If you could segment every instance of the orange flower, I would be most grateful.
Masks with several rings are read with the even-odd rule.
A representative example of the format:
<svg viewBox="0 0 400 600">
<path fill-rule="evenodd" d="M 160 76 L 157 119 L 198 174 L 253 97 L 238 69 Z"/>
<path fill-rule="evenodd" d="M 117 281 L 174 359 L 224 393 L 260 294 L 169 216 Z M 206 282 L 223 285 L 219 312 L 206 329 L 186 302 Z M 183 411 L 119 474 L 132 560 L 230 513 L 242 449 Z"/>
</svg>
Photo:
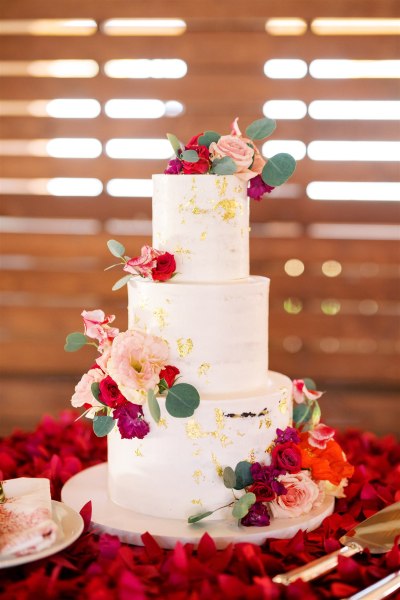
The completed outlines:
<svg viewBox="0 0 400 600">
<path fill-rule="evenodd" d="M 308 440 L 308 432 L 301 435 L 300 449 L 301 447 L 302 468 L 310 469 L 313 479 L 317 481 L 322 480 L 327 480 L 335 485 L 339 485 L 342 479 L 351 477 L 355 468 L 348 463 L 342 449 L 338 443 L 333 440 L 328 441 L 325 449 L 319 449 L 309 445 Z"/>
</svg>

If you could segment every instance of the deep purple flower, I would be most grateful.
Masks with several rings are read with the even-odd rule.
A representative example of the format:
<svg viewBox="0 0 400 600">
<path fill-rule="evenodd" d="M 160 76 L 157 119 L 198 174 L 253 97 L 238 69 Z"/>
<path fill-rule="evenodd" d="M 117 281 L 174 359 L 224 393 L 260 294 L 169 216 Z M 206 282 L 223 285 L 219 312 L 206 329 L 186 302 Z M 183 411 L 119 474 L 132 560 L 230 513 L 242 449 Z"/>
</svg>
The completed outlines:
<svg viewBox="0 0 400 600">
<path fill-rule="evenodd" d="M 241 519 L 241 524 L 247 527 L 252 526 L 268 526 L 270 523 L 270 518 L 267 507 L 261 502 L 255 502 L 250 508 L 247 515 Z"/>
<path fill-rule="evenodd" d="M 278 428 L 276 431 L 277 436 L 275 442 L 275 443 L 279 443 L 292 442 L 296 444 L 300 443 L 300 437 L 297 430 L 296 429 L 291 427 L 287 427 L 284 431 Z"/>
<path fill-rule="evenodd" d="M 278 496 L 287 494 L 287 490 L 283 484 L 279 481 L 277 479 L 273 479 L 275 480 L 271 481 L 271 487 L 272 489 Z"/>
<path fill-rule="evenodd" d="M 275 188 L 265 183 L 260 175 L 258 175 L 250 179 L 249 186 L 247 191 L 247 195 L 255 200 L 261 200 L 262 196 L 266 193 L 270 193 Z"/>
<path fill-rule="evenodd" d="M 182 170 L 182 163 L 180 159 L 178 158 L 174 158 L 169 161 L 169 162 L 166 169 L 165 168 L 164 174 L 179 174 Z"/>
<path fill-rule="evenodd" d="M 128 402 L 127 403 L 119 407 L 114 410 L 113 417 L 117 422 L 118 427 L 122 439 L 129 439 L 136 438 L 143 439 L 149 432 L 150 428 L 148 423 L 144 420 L 142 406 Z"/>
<path fill-rule="evenodd" d="M 260 482 L 271 483 L 275 479 L 281 475 L 286 474 L 286 470 L 280 468 L 274 465 L 264 466 L 256 462 L 251 465 L 250 469 L 254 482 Z"/>
</svg>

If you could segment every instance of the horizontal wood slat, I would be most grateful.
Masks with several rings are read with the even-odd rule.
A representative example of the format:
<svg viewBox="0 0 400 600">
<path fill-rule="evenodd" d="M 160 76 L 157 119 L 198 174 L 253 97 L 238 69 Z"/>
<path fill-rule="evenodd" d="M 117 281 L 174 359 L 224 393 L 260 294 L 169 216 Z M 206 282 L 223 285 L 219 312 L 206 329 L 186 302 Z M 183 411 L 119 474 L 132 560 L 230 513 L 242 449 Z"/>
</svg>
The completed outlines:
<svg viewBox="0 0 400 600">
<path fill-rule="evenodd" d="M 268 58 L 296 58 L 310 61 L 316 58 L 335 58 L 370 59 L 374 60 L 396 58 L 398 53 L 398 42 L 395 36 L 340 36 L 340 44 L 327 43 L 327 37 L 309 34 L 302 36 L 270 36 L 262 31 L 230 31 L 226 29 L 222 31 L 188 31 L 182 36 L 156 37 L 143 37 L 127 36 L 121 37 L 98 34 L 91 36 L 74 38 L 73 43 L 70 36 L 43 37 L 39 36 L 4 36 L 0 49 L 0 60 L 21 60 L 92 59 L 102 63 L 108 60 L 127 58 L 158 58 L 162 57 L 181 58 L 190 64 L 190 71 L 197 71 L 201 65 L 222 64 L 230 71 L 235 64 L 235 73 L 249 68 L 253 70 L 262 66 Z M 251 36 L 251 55 L 249 51 L 249 36 Z M 263 24 L 261 20 L 258 25 L 262 28 Z"/>
<path fill-rule="evenodd" d="M 319 80 L 308 77 L 300 80 L 284 80 L 259 79 L 263 71 L 259 69 L 247 74 L 226 73 L 224 69 L 219 72 L 213 63 L 205 66 L 203 74 L 190 74 L 181 79 L 147 79 L 144 86 L 142 79 L 114 79 L 101 75 L 88 79 L 76 79 L 21 77 L 4 77 L 0 93 L 0 99 L 23 99 L 52 98 L 97 98 L 101 103 L 111 98 L 159 98 L 165 100 L 174 99 L 192 106 L 195 112 L 207 106 L 213 113 L 213 106 L 218 105 L 218 115 L 224 105 L 226 115 L 240 115 L 244 103 L 258 114 L 263 103 L 270 98 L 301 99 L 306 102 L 318 99 L 343 99 L 366 98 L 370 100 L 379 100 L 396 99 L 398 94 L 398 79 L 380 79 L 374 80 L 362 79 L 323 80 L 323 86 Z"/>
<path fill-rule="evenodd" d="M 398 16 L 399 12 L 398 3 L 394 0 L 354 0 L 350 3 L 346 0 L 336 0 L 334 7 L 319 0 L 310 0 L 306 2 L 297 0 L 269 0 L 267 4 L 264 0 L 253 0 L 251 4 L 251 11 L 248 4 L 239 0 L 233 0 L 228 3 L 205 0 L 201 3 L 189 3 L 185 0 L 175 0 L 172 6 L 163 0 L 154 0 L 140 3 L 127 0 L 113 0 L 112 3 L 95 0 L 69 0 L 65 3 L 56 3 L 52 0 L 20 0 L 7 5 L 7 10 L 3 9 L 3 18 L 21 18 L 21 13 L 26 18 L 94 18 L 101 19 L 113 17 L 148 18 L 171 18 L 171 12 L 174 17 L 193 19 L 198 18 L 204 20 L 204 15 L 208 15 L 208 19 L 212 22 L 219 18 L 223 24 L 230 15 L 243 19 L 258 17 L 264 18 L 277 17 L 289 17 L 302 16 L 303 18 L 326 17 L 341 15 L 359 17 L 363 16 L 374 17 Z"/>
<path fill-rule="evenodd" d="M 25 178 L 70 177 L 93 177 L 105 182 L 110 179 L 117 178 L 150 178 L 153 173 L 162 173 L 166 167 L 167 160 L 150 160 L 114 159 L 103 155 L 95 159 L 60 159 L 49 157 L 21 157 L 3 156 L 2 161 L 2 177 L 11 178 L 18 178 L 23 174 Z M 398 162 L 347 162 L 313 161 L 305 157 L 300 163 L 291 179 L 291 183 L 298 183 L 307 184 L 310 180 L 345 181 L 397 181 L 399 172 Z"/>
<path fill-rule="evenodd" d="M 209 114 L 205 105 L 202 113 L 194 113 L 192 106 L 186 106 L 184 117 L 153 119 L 112 119 L 104 115 L 91 119 L 62 119 L 27 117 L 0 117 L 0 139 L 50 139 L 56 137 L 93 137 L 105 142 L 112 138 L 164 138 L 165 132 L 172 131 L 185 143 L 193 136 L 192 118 L 196 119 L 198 129 L 219 130 L 223 135 L 230 132 L 230 121 L 225 110 L 221 105 L 219 114 Z M 313 140 L 397 140 L 399 136 L 397 123 L 392 121 L 369 121 L 366 127 L 366 120 L 337 121 L 316 120 L 306 117 L 300 120 L 278 120 L 273 139 L 297 139 L 307 143 Z M 243 113 L 244 105 L 239 117 L 239 123 L 243 130 L 255 119 L 260 117 L 260 113 L 247 114 Z"/>
<path fill-rule="evenodd" d="M 392 224 L 400 222 L 400 211 L 396 202 L 377 203 L 373 202 L 342 202 L 339 207 L 336 201 L 326 201 L 320 202 L 301 197 L 294 199 L 278 198 L 272 194 L 260 202 L 251 204 L 251 219 L 252 223 L 291 222 L 306 225 L 314 222 Z M 4 215 L 26 217 L 41 218 L 44 214 L 48 218 L 95 218 L 104 223 L 111 219 L 151 219 L 151 198 L 117 198 L 103 194 L 97 197 L 82 197 L 27 196 L 19 195 L 0 197 L 0 204 Z"/>
</svg>

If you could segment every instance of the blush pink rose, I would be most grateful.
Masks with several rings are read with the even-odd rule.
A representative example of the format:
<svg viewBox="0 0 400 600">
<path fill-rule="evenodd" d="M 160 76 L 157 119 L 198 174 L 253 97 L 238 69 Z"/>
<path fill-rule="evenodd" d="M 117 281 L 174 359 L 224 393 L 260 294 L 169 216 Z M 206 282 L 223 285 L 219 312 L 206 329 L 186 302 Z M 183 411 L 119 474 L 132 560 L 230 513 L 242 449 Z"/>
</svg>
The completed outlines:
<svg viewBox="0 0 400 600">
<path fill-rule="evenodd" d="M 111 350 L 111 354 L 107 364 L 108 373 L 116 383 L 123 396 L 129 401 L 135 404 L 142 404 L 146 399 L 148 390 L 155 388 L 159 381 L 159 373 L 167 364 L 169 356 L 168 344 L 163 339 L 138 330 L 129 330 L 118 335 L 114 340 Z"/>
<path fill-rule="evenodd" d="M 93 383 L 99 383 L 103 380 L 105 376 L 101 369 L 95 368 L 90 370 L 84 374 L 76 386 L 75 391 L 71 399 L 71 403 L 73 407 L 79 407 L 83 406 L 91 408 L 85 416 L 91 419 L 99 409 L 104 409 L 103 405 L 96 400 L 92 393 L 91 388 Z"/>
<path fill-rule="evenodd" d="M 247 181 L 255 175 L 249 168 L 253 161 L 254 155 L 254 148 L 248 146 L 246 142 L 240 137 L 232 135 L 227 135 L 225 136 L 221 136 L 218 142 L 212 142 L 209 149 L 213 159 L 217 158 L 230 157 L 235 163 L 237 168 L 235 175 L 241 179 Z"/>
<path fill-rule="evenodd" d="M 314 506 L 318 506 L 322 501 L 323 497 L 323 492 L 320 488 L 311 478 L 308 471 L 303 470 L 297 473 L 282 475 L 278 477 L 278 480 L 286 489 L 288 493 L 277 496 L 276 499 L 269 503 L 269 507 L 271 512 L 274 517 L 279 518 L 298 517 L 311 511 Z"/>
<path fill-rule="evenodd" d="M 322 396 L 324 392 L 313 390 L 308 390 L 303 380 L 293 380 L 293 385 L 292 389 L 293 399 L 297 404 L 301 404 L 305 402 L 305 400 L 318 400 Z"/>
<path fill-rule="evenodd" d="M 253 162 L 251 166 L 251 171 L 254 172 L 251 178 L 257 175 L 260 175 L 264 166 L 266 163 L 258 149 L 250 138 L 243 137 L 240 129 L 238 123 L 238 117 L 236 117 L 231 126 L 232 130 L 231 131 L 231 135 L 235 137 L 235 136 L 240 137 L 247 145 L 247 143 L 251 144 L 254 150 L 254 157 Z"/>
<path fill-rule="evenodd" d="M 155 268 L 157 263 L 156 258 L 161 252 L 156 250 L 148 245 L 144 245 L 141 250 L 141 256 L 132 258 L 124 265 L 124 271 L 136 275 L 138 274 L 144 277 L 151 277 L 152 273 L 152 269 Z"/>
<path fill-rule="evenodd" d="M 108 326 L 115 320 L 115 315 L 110 315 L 106 316 L 102 310 L 98 309 L 91 311 L 84 310 L 81 314 L 84 322 L 85 334 L 89 337 L 98 341 L 99 343 L 99 351 L 102 351 L 119 332 L 119 328 L 115 328 Z"/>
<path fill-rule="evenodd" d="M 309 445 L 322 450 L 326 448 L 328 441 L 334 437 L 335 433 L 334 429 L 324 424 L 320 423 L 313 429 L 309 431 L 308 440 Z"/>
</svg>

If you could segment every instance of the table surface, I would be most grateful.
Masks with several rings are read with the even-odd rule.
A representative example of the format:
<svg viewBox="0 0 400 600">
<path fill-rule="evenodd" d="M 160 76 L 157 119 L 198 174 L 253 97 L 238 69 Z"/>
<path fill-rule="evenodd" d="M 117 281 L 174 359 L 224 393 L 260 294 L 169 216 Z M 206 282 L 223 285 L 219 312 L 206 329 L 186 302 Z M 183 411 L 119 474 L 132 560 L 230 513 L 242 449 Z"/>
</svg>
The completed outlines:
<svg viewBox="0 0 400 600">
<path fill-rule="evenodd" d="M 340 547 L 339 537 L 358 522 L 391 503 L 400 500 L 400 446 L 393 436 L 378 438 L 370 433 L 351 430 L 337 437 L 356 470 L 347 488 L 347 498 L 337 500 L 335 511 L 317 530 L 309 533 L 300 532 L 290 540 L 268 540 L 261 547 L 246 543 L 231 545 L 223 550 L 216 550 L 213 541 L 206 533 L 196 551 L 192 545 L 177 544 L 173 550 L 162 550 L 148 532 L 143 535 L 144 547 L 135 547 L 120 543 L 119 539 L 108 534 L 96 535 L 90 529 L 90 505 L 83 510 L 86 525 L 84 533 L 72 546 L 54 556 L 18 567 L 0 571 L 0 599 L 75 598 L 93 598 L 97 600 L 162 598 L 168 600 L 232 600 L 246 599 L 257 600 L 343 598 L 355 593 L 400 568 L 400 550 L 397 544 L 387 555 L 371 555 L 367 552 L 352 558 L 341 558 L 337 570 L 311 583 L 296 582 L 287 588 L 270 581 L 275 574 L 301 565 Z M 106 460 L 106 440 L 95 437 L 86 422 L 76 420 L 76 413 L 67 411 L 58 418 L 44 417 L 34 432 L 27 433 L 18 431 L 0 441 L 0 480 L 22 476 L 48 477 L 51 481 L 53 499 L 59 500 L 62 486 L 73 475 L 85 468 Z"/>
</svg>

